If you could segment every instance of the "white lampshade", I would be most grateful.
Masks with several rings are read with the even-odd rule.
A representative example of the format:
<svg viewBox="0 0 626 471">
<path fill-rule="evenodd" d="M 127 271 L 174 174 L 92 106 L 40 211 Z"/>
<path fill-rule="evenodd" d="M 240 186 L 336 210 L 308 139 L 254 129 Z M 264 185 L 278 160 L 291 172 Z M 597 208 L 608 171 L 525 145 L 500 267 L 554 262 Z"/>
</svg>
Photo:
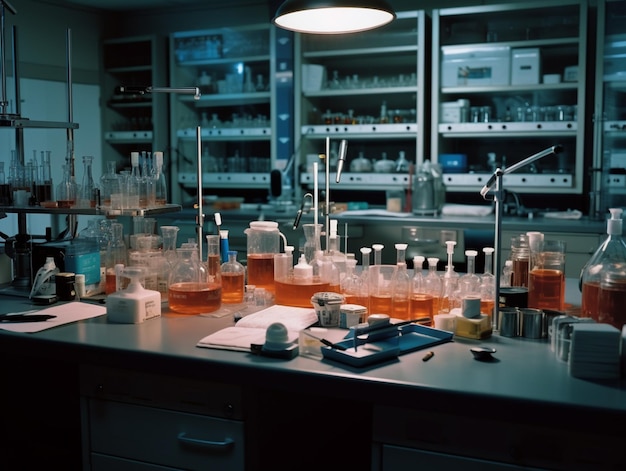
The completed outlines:
<svg viewBox="0 0 626 471">
<path fill-rule="evenodd" d="M 390 5 L 384 0 L 286 0 L 278 9 L 273 21 L 278 27 L 302 33 L 327 34 L 337 34 L 363 31 L 373 29 L 389 23 L 394 20 L 396 16 Z"/>
</svg>

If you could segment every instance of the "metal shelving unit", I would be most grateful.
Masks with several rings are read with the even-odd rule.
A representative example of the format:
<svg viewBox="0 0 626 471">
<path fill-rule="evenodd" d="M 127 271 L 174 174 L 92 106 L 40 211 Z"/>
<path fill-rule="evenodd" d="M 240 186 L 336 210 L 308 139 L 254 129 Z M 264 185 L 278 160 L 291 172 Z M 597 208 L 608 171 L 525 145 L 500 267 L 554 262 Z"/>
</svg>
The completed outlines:
<svg viewBox="0 0 626 471">
<path fill-rule="evenodd" d="M 277 144 L 274 117 L 275 112 L 274 47 L 274 28 L 267 24 L 175 33 L 170 37 L 171 83 L 199 86 L 202 96 L 197 100 L 184 96 L 171 97 L 171 141 L 179 156 L 175 179 L 182 199 L 184 192 L 195 193 L 198 187 L 197 176 L 190 155 L 195 152 L 196 126 L 201 126 L 202 150 L 202 189 L 219 194 L 231 190 L 235 184 L 239 189 L 258 190 L 270 189 L 270 170 L 275 166 Z"/>
<path fill-rule="evenodd" d="M 515 3 L 433 10 L 432 137 L 432 157 L 441 163 L 448 157 L 461 156 L 467 160 L 456 169 L 444 169 L 444 180 L 448 191 L 477 191 L 497 167 L 505 168 L 544 148 L 557 144 L 562 144 L 565 151 L 556 158 L 546 159 L 505 179 L 506 189 L 523 193 L 581 194 L 586 178 L 584 161 L 587 31 L 587 1 L 551 0 L 543 2 Z M 481 111 L 488 108 L 489 118 Z M 456 114 L 447 114 L 452 108 Z"/>
<path fill-rule="evenodd" d="M 397 12 L 397 19 L 389 25 L 372 31 L 329 38 L 322 35 L 296 35 L 296 70 L 300 73 L 296 85 L 295 135 L 298 141 L 299 183 L 303 188 L 312 188 L 314 180 L 309 156 L 314 157 L 325 152 L 324 139 L 330 137 L 332 144 L 341 139 L 349 139 L 348 152 L 340 184 L 335 184 L 335 175 L 331 175 L 331 187 L 342 190 L 382 190 L 408 188 L 410 179 L 408 172 L 396 173 L 354 172 L 350 170 L 350 162 L 361 155 L 373 162 L 382 158 L 384 153 L 389 160 L 395 161 L 403 151 L 407 161 L 420 164 L 428 155 L 428 124 L 424 114 L 428 106 L 427 60 L 429 52 L 425 42 L 430 32 L 430 21 L 424 11 Z M 320 171 L 319 181 L 324 181 L 324 172 Z M 331 171 L 335 164 L 331 150 Z M 325 166 L 320 162 L 320 170 Z"/>
<path fill-rule="evenodd" d="M 605 0 L 598 2 L 596 68 L 596 81 L 594 119 L 594 171 L 590 215 L 599 219 L 605 219 L 609 207 L 623 207 L 626 203 L 626 36 L 623 32 L 623 25 L 626 20 L 626 3 L 622 1 Z"/>
</svg>

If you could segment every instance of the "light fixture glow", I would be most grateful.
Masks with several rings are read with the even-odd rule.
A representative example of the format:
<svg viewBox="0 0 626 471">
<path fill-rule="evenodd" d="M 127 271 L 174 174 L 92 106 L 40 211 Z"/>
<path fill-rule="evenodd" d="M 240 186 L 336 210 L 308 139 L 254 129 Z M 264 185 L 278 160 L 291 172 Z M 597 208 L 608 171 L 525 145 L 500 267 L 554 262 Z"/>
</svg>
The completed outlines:
<svg viewBox="0 0 626 471">
<path fill-rule="evenodd" d="M 394 20 L 396 16 L 390 5 L 384 0 L 288 0 L 279 7 L 273 20 L 276 25 L 282 28 L 302 33 L 327 34 L 338 34 L 364 31 L 376 28 L 389 23 Z"/>
</svg>

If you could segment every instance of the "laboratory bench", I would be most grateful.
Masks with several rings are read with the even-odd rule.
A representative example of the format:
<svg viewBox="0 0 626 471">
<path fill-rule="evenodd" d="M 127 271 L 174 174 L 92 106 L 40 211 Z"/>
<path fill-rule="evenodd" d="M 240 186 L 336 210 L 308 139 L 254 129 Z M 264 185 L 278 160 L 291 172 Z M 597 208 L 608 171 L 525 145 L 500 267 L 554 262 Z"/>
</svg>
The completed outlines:
<svg viewBox="0 0 626 471">
<path fill-rule="evenodd" d="M 195 346 L 202 337 L 234 323 L 232 310 L 220 309 L 221 317 L 180 315 L 164 312 L 162 316 L 134 325 L 108 323 L 105 315 L 30 334 L 0 331 L 1 380 L 0 462 L 5 469 L 51 468 L 97 470 L 218 469 L 223 470 L 342 469 L 399 470 L 408 469 L 461 469 L 466 470 L 543 469 L 574 470 L 622 469 L 626 459 L 626 383 L 623 379 L 601 382 L 571 377 L 567 363 L 558 359 L 545 340 L 501 337 L 498 333 L 483 341 L 458 338 L 430 348 L 435 356 L 423 362 L 424 351 L 415 351 L 384 362 L 358 368 L 336 362 L 299 356 L 289 360 Z M 4 313 L 32 309 L 28 299 L 1 297 Z M 495 347 L 494 362 L 475 361 L 469 348 L 478 345 Z M 580 301 L 576 280 L 568 279 L 566 299 Z M 332 334 L 341 338 L 346 331 L 336 331 Z"/>
</svg>

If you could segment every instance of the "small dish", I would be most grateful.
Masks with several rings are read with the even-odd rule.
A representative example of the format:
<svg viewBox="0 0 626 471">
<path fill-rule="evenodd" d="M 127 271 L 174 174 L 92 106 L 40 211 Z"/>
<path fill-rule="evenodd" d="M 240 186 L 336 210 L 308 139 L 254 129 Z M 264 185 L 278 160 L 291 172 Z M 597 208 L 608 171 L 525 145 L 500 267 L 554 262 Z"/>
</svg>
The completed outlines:
<svg viewBox="0 0 626 471">
<path fill-rule="evenodd" d="M 482 347 L 474 347 L 469 349 L 476 360 L 483 361 L 488 361 L 493 360 L 492 354 L 496 353 L 496 348 Z"/>
</svg>

